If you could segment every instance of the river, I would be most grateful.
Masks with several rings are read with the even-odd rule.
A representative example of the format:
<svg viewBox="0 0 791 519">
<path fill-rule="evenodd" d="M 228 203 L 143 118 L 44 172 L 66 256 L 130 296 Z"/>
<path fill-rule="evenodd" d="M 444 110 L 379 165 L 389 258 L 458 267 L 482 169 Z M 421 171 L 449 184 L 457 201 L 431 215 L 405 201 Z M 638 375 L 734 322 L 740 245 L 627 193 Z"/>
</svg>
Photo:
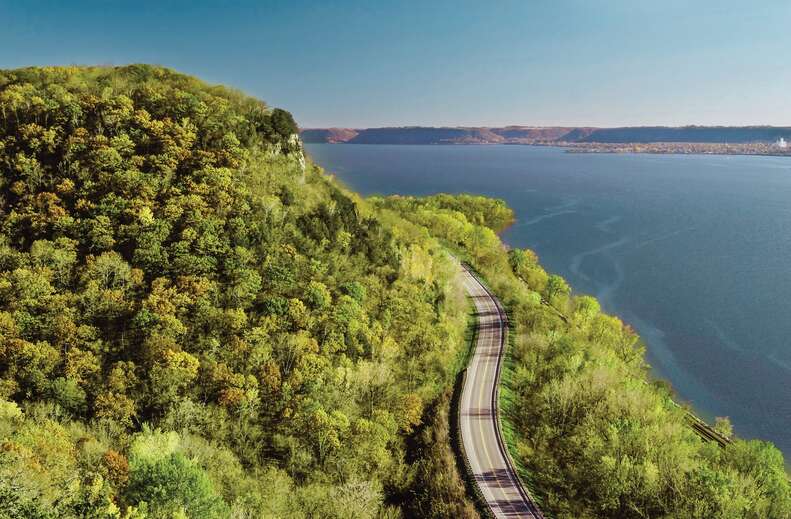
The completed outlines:
<svg viewBox="0 0 791 519">
<path fill-rule="evenodd" d="M 353 189 L 365 195 L 380 194 L 424 195 L 439 192 L 467 192 L 502 198 L 515 210 L 517 222 L 502 234 L 508 245 L 536 250 L 546 270 L 564 275 L 576 292 L 596 295 L 606 311 L 617 315 L 637 329 L 647 346 L 647 357 L 657 375 L 670 381 L 680 398 L 691 403 L 704 417 L 729 416 L 739 436 L 768 439 L 791 457 L 791 162 L 791 158 L 744 156 L 615 154 L 575 154 L 553 147 L 507 146 L 310 145 L 305 146 L 313 159 Z"/>
</svg>

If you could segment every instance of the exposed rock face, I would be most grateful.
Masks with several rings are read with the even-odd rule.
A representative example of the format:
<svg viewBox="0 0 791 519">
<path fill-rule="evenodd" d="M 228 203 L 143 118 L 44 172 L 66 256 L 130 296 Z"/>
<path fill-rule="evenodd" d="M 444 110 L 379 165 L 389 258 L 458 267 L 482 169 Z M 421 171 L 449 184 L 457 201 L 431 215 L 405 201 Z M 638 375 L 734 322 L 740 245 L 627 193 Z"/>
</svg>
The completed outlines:
<svg viewBox="0 0 791 519">
<path fill-rule="evenodd" d="M 300 138 L 299 134 L 295 133 L 289 136 L 288 143 L 289 153 L 294 155 L 299 164 L 301 169 L 303 173 L 303 182 L 304 180 L 304 174 L 306 170 L 306 160 L 305 158 L 303 144 Z"/>
</svg>

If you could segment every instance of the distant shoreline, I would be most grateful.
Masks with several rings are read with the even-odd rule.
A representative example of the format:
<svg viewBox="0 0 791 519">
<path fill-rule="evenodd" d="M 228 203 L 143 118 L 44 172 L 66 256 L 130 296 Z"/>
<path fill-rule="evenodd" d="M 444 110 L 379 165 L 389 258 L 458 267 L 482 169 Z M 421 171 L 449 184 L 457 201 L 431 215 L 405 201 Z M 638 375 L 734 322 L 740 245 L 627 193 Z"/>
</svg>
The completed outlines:
<svg viewBox="0 0 791 519">
<path fill-rule="evenodd" d="M 549 146 L 564 148 L 567 153 L 592 154 L 642 154 L 665 155 L 723 155 L 791 157 L 791 148 L 779 149 L 773 146 L 755 143 L 751 144 L 725 144 L 703 143 L 657 143 L 637 144 L 633 143 L 615 144 L 590 143 L 581 145 L 574 143 L 554 143 Z M 532 144 L 539 146 L 545 146 L 545 144 Z"/>
<path fill-rule="evenodd" d="M 791 156 L 791 127 L 754 126 L 744 127 L 718 127 L 696 126 L 674 127 L 627 127 L 619 128 L 506 126 L 508 127 L 399 127 L 358 129 L 344 128 L 304 129 L 299 133 L 305 143 L 416 145 L 489 145 L 493 144 L 514 145 L 550 146 L 562 147 L 573 153 L 632 153 Z"/>
<path fill-rule="evenodd" d="M 637 153 L 642 154 L 669 155 L 728 155 L 761 156 L 791 157 L 791 148 L 781 148 L 774 144 L 758 143 L 730 144 L 702 143 L 625 143 L 621 144 L 587 143 L 583 144 L 573 143 L 559 143 L 555 146 L 565 148 L 568 153 L 619 154 Z"/>
<path fill-rule="evenodd" d="M 449 142 L 445 143 L 409 144 L 387 143 L 361 143 L 339 142 L 305 142 L 307 144 L 355 145 L 362 146 L 373 145 L 396 146 L 515 146 L 550 147 L 563 149 L 566 153 L 577 154 L 607 154 L 614 155 L 619 154 L 623 155 L 632 154 L 659 155 L 701 155 L 724 156 L 747 156 L 782 157 L 791 158 L 791 149 L 786 152 L 737 149 L 719 149 L 715 150 L 697 149 L 692 150 L 674 149 L 660 149 L 641 144 L 639 148 L 629 147 L 635 143 L 627 143 L 610 148 L 602 148 L 595 144 L 588 146 L 582 146 L 566 143 L 464 143 Z M 684 143 L 691 144 L 704 145 L 709 143 Z M 667 144 L 665 143 L 653 143 L 657 144 Z"/>
</svg>

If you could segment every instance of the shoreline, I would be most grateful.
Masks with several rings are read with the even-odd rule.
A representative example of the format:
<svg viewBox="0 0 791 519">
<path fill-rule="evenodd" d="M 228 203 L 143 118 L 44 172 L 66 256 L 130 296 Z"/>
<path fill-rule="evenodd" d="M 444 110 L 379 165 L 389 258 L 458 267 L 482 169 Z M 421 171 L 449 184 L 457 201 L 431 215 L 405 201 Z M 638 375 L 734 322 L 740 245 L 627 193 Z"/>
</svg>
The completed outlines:
<svg viewBox="0 0 791 519">
<path fill-rule="evenodd" d="M 566 153 L 579 154 L 626 155 L 686 155 L 709 156 L 747 156 L 791 158 L 791 147 L 785 152 L 737 149 L 729 150 L 711 150 L 699 149 L 687 151 L 676 149 L 635 149 L 631 146 L 656 146 L 673 144 L 695 146 L 743 146 L 735 144 L 727 145 L 711 143 L 595 143 L 580 145 L 575 143 L 547 142 L 439 142 L 417 143 L 364 143 L 342 142 L 310 142 L 306 144 L 348 145 L 353 146 L 475 146 L 513 146 L 542 147 L 563 149 Z"/>
</svg>

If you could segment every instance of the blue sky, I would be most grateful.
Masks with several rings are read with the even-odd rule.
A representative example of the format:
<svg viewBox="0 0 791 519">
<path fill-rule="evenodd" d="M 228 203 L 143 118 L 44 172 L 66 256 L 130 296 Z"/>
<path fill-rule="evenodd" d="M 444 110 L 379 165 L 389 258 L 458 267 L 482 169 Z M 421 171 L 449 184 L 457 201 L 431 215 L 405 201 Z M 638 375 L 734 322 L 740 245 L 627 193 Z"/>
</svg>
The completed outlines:
<svg viewBox="0 0 791 519">
<path fill-rule="evenodd" d="M 791 125 L 791 2 L 763 0 L 752 6 L 740 1 L 543 0 L 445 1 L 261 1 L 257 2 L 95 1 L 46 2 L 0 0 L 0 69 L 31 65 L 157 63 L 218 83 L 229 84 L 292 112 L 303 127 L 417 125 L 527 125 L 758 124 Z"/>
</svg>

